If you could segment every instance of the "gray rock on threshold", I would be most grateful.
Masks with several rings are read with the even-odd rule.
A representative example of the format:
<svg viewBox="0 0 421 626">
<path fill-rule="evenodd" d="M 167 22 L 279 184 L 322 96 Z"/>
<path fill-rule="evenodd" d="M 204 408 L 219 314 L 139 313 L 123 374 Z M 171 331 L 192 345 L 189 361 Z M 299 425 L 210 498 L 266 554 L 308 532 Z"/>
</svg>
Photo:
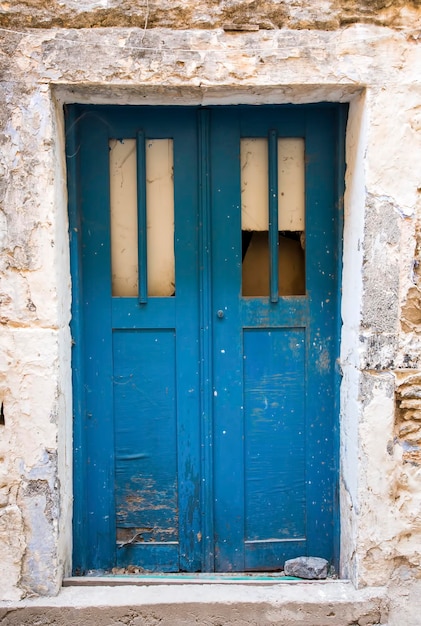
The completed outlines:
<svg viewBox="0 0 421 626">
<path fill-rule="evenodd" d="M 327 577 L 328 569 L 328 562 L 326 559 L 318 557 L 307 557 L 303 556 L 288 560 L 285 562 L 284 569 L 285 575 L 290 576 L 299 577 L 305 579 L 324 579 Z"/>
</svg>

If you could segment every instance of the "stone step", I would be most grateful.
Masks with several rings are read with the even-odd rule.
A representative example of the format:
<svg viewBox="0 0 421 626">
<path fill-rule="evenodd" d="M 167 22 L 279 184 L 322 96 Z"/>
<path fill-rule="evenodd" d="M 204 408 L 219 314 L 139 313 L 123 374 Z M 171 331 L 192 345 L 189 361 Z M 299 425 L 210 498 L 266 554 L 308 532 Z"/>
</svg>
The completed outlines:
<svg viewBox="0 0 421 626">
<path fill-rule="evenodd" d="M 261 626 L 386 626 L 387 616 L 387 603 L 384 588 L 367 588 L 356 591 L 349 581 L 321 581 L 301 582 L 287 581 L 238 583 L 234 581 L 222 582 L 188 582 L 155 584 L 150 581 L 145 584 L 141 577 L 131 578 L 125 577 L 124 584 L 109 585 L 95 584 L 88 580 L 82 585 L 65 586 L 55 598 L 38 597 L 11 603 L 0 603 L 0 625 L 5 626 L 186 626 L 201 624 L 208 626 L 248 625 Z"/>
</svg>

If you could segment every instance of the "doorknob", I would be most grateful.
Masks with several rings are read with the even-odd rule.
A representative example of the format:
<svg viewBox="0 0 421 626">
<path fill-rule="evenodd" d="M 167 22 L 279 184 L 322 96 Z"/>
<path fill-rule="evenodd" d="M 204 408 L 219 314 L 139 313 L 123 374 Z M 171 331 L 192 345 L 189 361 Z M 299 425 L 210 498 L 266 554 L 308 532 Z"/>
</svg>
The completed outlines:
<svg viewBox="0 0 421 626">
<path fill-rule="evenodd" d="M 224 311 L 222 310 L 218 310 L 217 313 L 217 317 L 221 319 L 224 317 Z"/>
</svg>

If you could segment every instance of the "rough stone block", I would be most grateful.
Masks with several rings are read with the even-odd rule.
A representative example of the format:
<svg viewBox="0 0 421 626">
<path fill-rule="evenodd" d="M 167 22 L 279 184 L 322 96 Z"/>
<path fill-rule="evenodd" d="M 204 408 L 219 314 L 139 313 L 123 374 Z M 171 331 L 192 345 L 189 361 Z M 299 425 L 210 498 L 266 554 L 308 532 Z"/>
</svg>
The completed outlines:
<svg viewBox="0 0 421 626">
<path fill-rule="evenodd" d="M 304 556 L 293 559 L 287 560 L 284 567 L 285 574 L 289 576 L 294 576 L 306 579 L 324 579 L 327 577 L 328 567 L 328 560 L 318 557 L 306 557 Z"/>
</svg>

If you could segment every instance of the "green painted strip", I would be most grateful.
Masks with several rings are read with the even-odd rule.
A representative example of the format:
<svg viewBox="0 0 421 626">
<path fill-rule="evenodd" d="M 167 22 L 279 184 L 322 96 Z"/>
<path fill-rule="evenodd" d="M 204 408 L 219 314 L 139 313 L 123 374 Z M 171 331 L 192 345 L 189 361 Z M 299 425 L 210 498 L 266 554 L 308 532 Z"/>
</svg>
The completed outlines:
<svg viewBox="0 0 421 626">
<path fill-rule="evenodd" d="M 129 577 L 132 578 L 149 580 L 185 580 L 222 581 L 226 580 L 233 581 L 257 581 L 255 582 L 264 581 L 276 582 L 293 581 L 299 581 L 303 579 L 296 577 L 275 575 L 271 576 L 253 575 L 246 575 L 202 574 L 164 574 L 122 574 L 118 575 L 110 574 L 105 574 L 104 577 L 115 579 L 125 579 Z"/>
</svg>

